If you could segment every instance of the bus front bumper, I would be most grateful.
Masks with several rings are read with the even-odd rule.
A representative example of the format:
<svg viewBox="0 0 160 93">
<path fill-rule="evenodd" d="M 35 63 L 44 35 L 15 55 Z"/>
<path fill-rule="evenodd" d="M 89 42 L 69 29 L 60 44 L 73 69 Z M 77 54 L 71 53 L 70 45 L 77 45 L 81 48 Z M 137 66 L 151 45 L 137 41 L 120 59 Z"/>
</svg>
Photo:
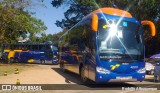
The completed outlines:
<svg viewBox="0 0 160 93">
<path fill-rule="evenodd" d="M 96 75 L 95 82 L 130 82 L 143 81 L 145 78 L 145 74 L 134 73 L 130 74 L 118 74 L 114 73 L 106 74 L 101 74 L 97 73 Z"/>
</svg>

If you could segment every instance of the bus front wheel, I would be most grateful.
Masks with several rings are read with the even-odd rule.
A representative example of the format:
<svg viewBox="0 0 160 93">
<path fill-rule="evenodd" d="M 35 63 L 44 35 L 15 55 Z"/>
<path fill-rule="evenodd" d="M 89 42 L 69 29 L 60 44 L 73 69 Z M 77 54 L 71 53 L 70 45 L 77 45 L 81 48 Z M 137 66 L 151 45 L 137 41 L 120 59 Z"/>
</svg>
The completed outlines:
<svg viewBox="0 0 160 93">
<path fill-rule="evenodd" d="M 81 79 L 83 83 L 87 83 L 87 77 L 85 75 L 85 70 L 84 66 L 82 66 L 80 72 Z"/>
</svg>

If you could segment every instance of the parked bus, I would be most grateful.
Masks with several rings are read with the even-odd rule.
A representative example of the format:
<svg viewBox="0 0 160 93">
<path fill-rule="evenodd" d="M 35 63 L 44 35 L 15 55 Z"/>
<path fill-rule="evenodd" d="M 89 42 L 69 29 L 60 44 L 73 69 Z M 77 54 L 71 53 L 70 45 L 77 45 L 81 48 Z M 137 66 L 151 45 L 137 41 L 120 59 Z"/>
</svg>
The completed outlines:
<svg viewBox="0 0 160 93">
<path fill-rule="evenodd" d="M 5 62 L 10 62 L 27 63 L 27 62 L 30 63 L 51 63 L 56 64 L 58 63 L 57 56 L 58 49 L 57 48 L 54 44 L 3 44 L 2 47 L 2 58 L 4 62 L 7 61 Z"/>
<path fill-rule="evenodd" d="M 147 24 L 151 29 L 151 36 L 155 36 L 156 33 L 154 24 L 150 21 L 146 20 L 142 21 L 138 21 L 134 18 L 132 16 L 129 12 L 119 9 L 111 8 L 105 7 L 107 8 L 102 8 L 94 11 L 88 15 L 63 35 L 61 37 L 59 41 L 59 59 L 60 67 L 63 71 L 67 70 L 76 73 L 80 75 L 83 82 L 87 82 L 88 79 L 92 80 L 96 82 L 117 82 L 138 81 L 144 81 L 145 76 L 144 47 L 143 33 L 142 26 Z"/>
</svg>

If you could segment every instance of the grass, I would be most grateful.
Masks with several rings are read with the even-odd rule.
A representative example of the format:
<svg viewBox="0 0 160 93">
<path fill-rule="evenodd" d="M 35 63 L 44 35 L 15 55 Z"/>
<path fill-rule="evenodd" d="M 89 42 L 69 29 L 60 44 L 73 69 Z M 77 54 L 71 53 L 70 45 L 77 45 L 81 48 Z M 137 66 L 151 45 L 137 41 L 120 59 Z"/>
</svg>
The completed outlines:
<svg viewBox="0 0 160 93">
<path fill-rule="evenodd" d="M 6 73 L 7 71 L 7 75 L 9 74 L 13 74 L 17 71 L 14 70 L 18 69 L 19 72 L 26 70 L 34 66 L 35 65 L 29 64 L 21 64 L 17 63 L 9 64 L 1 64 L 0 62 L 0 76 L 3 76 L 5 71 Z"/>
</svg>

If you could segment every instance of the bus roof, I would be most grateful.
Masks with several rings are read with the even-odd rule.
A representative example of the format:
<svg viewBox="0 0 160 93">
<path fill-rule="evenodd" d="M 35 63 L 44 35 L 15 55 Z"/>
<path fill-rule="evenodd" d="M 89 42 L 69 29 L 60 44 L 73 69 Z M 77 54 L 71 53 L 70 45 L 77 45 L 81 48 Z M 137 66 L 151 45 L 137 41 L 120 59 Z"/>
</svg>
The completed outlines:
<svg viewBox="0 0 160 93">
<path fill-rule="evenodd" d="M 103 13 L 116 16 L 121 16 L 125 17 L 132 18 L 132 16 L 129 12 L 122 10 L 114 8 L 106 7 L 105 8 L 101 8 L 92 12 L 91 14 L 102 13 Z"/>
</svg>

